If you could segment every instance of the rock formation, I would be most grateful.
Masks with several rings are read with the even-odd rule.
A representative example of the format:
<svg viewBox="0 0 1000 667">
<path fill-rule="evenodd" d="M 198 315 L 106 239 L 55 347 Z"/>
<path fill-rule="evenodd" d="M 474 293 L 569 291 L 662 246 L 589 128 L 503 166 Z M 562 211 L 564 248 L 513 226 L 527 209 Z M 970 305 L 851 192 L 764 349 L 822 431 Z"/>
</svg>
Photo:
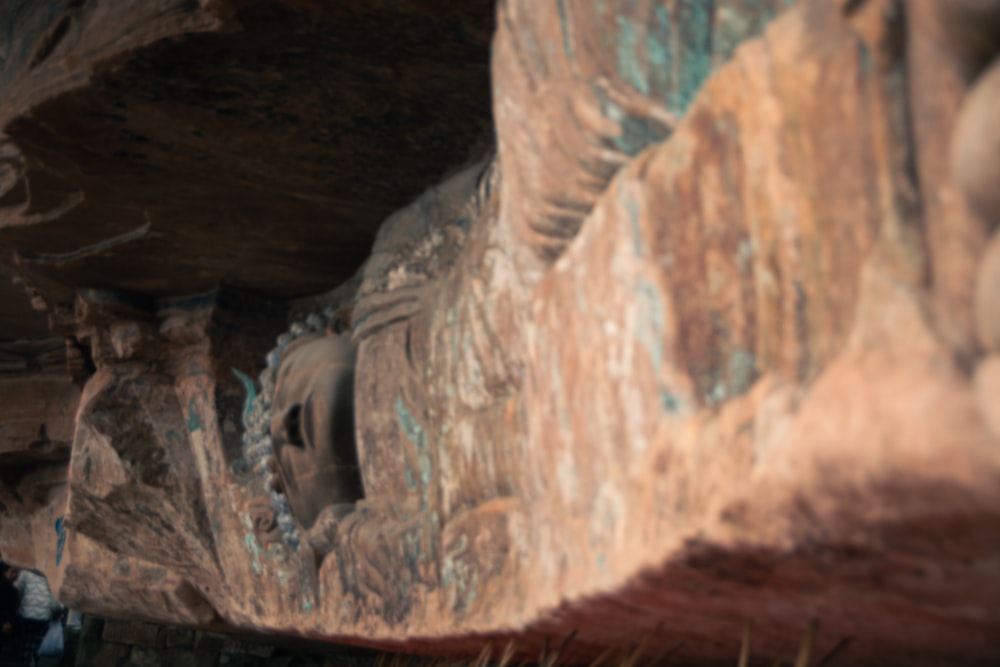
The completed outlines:
<svg viewBox="0 0 1000 667">
<path fill-rule="evenodd" d="M 860 664 L 991 664 L 1000 650 L 1000 246 L 998 205 L 1000 4 L 994 0 L 873 0 L 585 2 L 504 0 L 449 7 L 419 0 L 385 2 L 22 0 L 0 10 L 7 26 L 0 102 L 0 250 L 13 286 L 3 287 L 0 554 L 46 572 L 64 603 L 97 613 L 215 629 L 236 628 L 440 654 L 471 653 L 512 640 L 525 656 L 570 638 L 564 656 L 582 660 L 617 646 L 703 664 L 733 661 L 750 620 L 756 661 L 784 655 L 816 621 L 813 652 Z"/>
</svg>

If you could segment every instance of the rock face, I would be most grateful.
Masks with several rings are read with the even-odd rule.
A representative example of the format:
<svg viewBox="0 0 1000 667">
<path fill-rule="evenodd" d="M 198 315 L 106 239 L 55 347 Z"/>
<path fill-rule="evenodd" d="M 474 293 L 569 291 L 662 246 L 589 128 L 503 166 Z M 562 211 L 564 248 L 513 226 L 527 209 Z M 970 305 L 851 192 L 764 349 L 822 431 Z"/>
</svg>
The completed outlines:
<svg viewBox="0 0 1000 667">
<path fill-rule="evenodd" d="M 813 652 L 863 664 L 991 664 L 1000 653 L 1000 433 L 997 412 L 997 215 L 988 184 L 1000 129 L 993 120 L 1000 2 L 861 0 L 570 3 L 505 0 L 497 4 L 489 67 L 496 149 L 489 151 L 485 58 L 492 6 L 436 11 L 432 3 L 151 3 L 140 7 L 99 0 L 41 10 L 27 2 L 7 12 L 23 25 L 0 80 L 11 92 L 0 110 L 7 137 L 0 243 L 17 252 L 8 267 L 65 341 L 9 343 L 11 415 L 3 421 L 3 556 L 45 570 L 65 603 L 100 613 L 220 629 L 226 626 L 435 653 L 478 653 L 484 644 L 512 641 L 527 656 L 578 631 L 563 655 L 581 661 L 627 645 L 692 663 L 730 662 L 749 620 L 757 661 L 786 653 L 815 620 Z"/>
</svg>

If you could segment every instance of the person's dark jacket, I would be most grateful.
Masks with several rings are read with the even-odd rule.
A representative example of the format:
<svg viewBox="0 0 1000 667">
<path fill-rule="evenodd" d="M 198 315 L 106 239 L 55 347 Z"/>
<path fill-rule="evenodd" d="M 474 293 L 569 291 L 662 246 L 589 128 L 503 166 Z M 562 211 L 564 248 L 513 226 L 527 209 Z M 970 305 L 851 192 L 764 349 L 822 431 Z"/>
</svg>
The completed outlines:
<svg viewBox="0 0 1000 667">
<path fill-rule="evenodd" d="M 7 568 L 5 567 L 4 572 L 0 573 L 0 625 L 12 624 L 16 621 L 19 607 L 19 595 L 17 590 L 13 584 L 8 580 L 5 574 Z"/>
</svg>

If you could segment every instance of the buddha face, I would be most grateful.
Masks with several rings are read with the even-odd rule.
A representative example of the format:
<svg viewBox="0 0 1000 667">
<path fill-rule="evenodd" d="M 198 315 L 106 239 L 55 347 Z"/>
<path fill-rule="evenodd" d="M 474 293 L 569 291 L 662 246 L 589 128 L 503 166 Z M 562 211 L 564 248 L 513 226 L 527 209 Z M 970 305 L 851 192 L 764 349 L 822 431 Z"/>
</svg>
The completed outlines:
<svg viewBox="0 0 1000 667">
<path fill-rule="evenodd" d="M 275 451 L 276 471 L 294 516 L 305 529 L 311 528 L 322 508 L 330 505 L 355 502 L 363 496 L 354 436 L 353 399 L 355 353 L 349 337 L 345 336 L 313 336 L 300 339 L 284 350 L 277 374 L 270 427 Z"/>
</svg>

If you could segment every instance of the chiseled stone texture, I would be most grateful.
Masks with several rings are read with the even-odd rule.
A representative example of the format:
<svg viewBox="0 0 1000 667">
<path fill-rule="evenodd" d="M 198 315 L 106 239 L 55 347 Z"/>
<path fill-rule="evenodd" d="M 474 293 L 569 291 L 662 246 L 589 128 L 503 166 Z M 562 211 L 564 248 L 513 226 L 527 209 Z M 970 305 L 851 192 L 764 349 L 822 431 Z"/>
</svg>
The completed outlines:
<svg viewBox="0 0 1000 667">
<path fill-rule="evenodd" d="M 470 653 L 512 639 L 525 657 L 578 631 L 569 650 L 580 660 L 629 643 L 688 664 L 731 663 L 747 621 L 754 621 L 754 660 L 786 655 L 816 619 L 816 657 L 851 639 L 839 658 L 857 664 L 990 664 L 1000 652 L 1000 440 L 991 388 L 996 386 L 995 223 L 969 202 L 976 185 L 951 176 L 953 161 L 968 157 L 961 141 L 948 145 L 967 101 L 978 106 L 985 65 L 956 46 L 963 7 L 1000 16 L 996 3 L 958 3 L 953 16 L 919 0 L 657 3 L 500 1 L 491 65 L 497 152 L 448 179 L 387 219 L 346 303 L 357 353 L 354 418 L 364 495 L 346 515 L 327 516 L 305 531 L 266 487 L 267 438 L 234 447 L 234 432 L 263 433 L 275 374 L 291 338 L 333 323 L 297 323 L 272 353 L 258 386 L 232 380 L 263 365 L 262 330 L 275 323 L 232 316 L 221 301 L 136 307 L 80 296 L 76 337 L 89 343 L 96 368 L 80 396 L 66 490 L 50 497 L 69 508 L 63 560 L 50 560 L 54 537 L 31 527 L 38 564 L 74 603 L 205 627 L 218 624 L 433 653 Z"/>
</svg>

